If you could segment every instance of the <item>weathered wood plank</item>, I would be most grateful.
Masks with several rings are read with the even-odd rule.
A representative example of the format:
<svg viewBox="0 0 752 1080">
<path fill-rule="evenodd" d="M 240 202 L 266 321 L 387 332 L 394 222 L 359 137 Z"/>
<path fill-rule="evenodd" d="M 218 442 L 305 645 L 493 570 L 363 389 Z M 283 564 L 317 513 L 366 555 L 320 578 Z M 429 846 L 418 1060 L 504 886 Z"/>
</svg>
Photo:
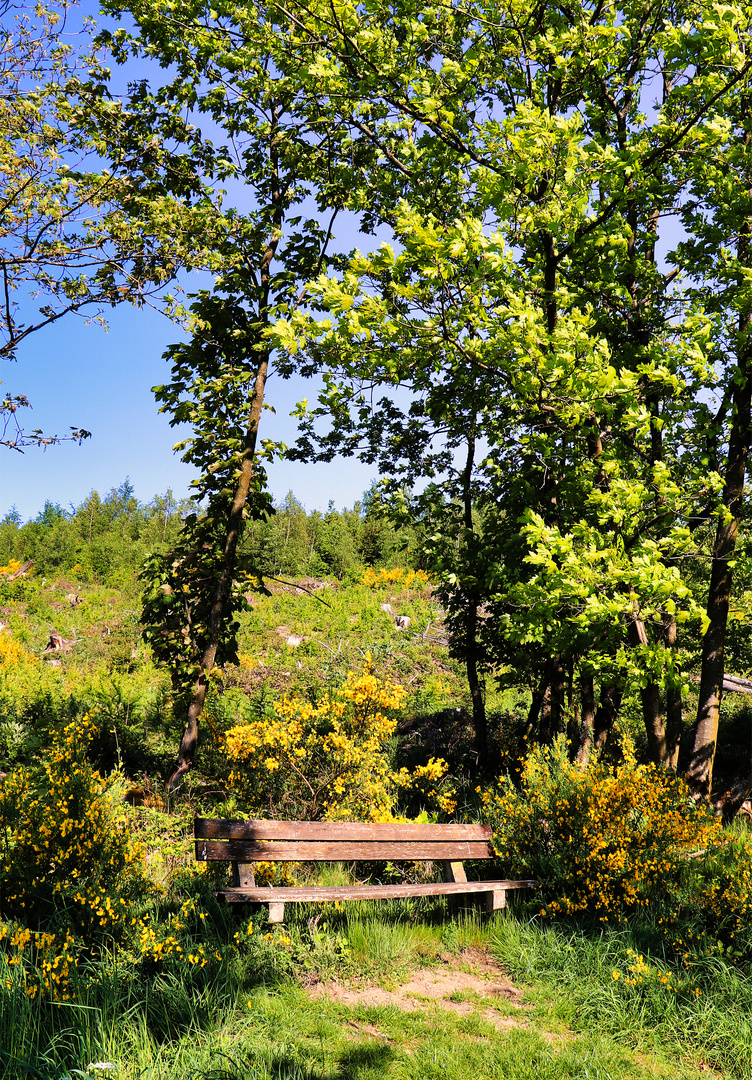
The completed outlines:
<svg viewBox="0 0 752 1080">
<path fill-rule="evenodd" d="M 477 894 L 495 894 L 500 895 L 509 890 L 537 887 L 538 882 L 534 880 L 475 882 L 442 882 L 422 884 L 407 883 L 384 885 L 329 886 L 311 887 L 299 886 L 242 888 L 222 890 L 214 894 L 229 902 L 251 902 L 274 903 L 336 901 L 400 898 L 418 896 Z M 490 898 L 490 902 L 495 907 L 503 905 Z"/>
<path fill-rule="evenodd" d="M 489 913 L 506 908 L 506 889 L 496 889 L 491 892 L 482 894 L 483 910 Z"/>
<path fill-rule="evenodd" d="M 444 860 L 443 867 L 444 880 L 447 882 L 466 882 L 467 878 L 462 861 L 458 861 Z"/>
<path fill-rule="evenodd" d="M 423 841 L 317 842 L 301 841 L 279 842 L 257 842 L 233 839 L 225 841 L 199 839 L 195 843 L 196 859 L 200 861 L 230 860 L 245 863 L 259 861 L 317 861 L 434 860 L 486 859 L 493 857 L 489 845 L 486 841 L 444 842 L 427 843 Z"/>
<path fill-rule="evenodd" d="M 282 840 L 321 841 L 422 841 L 426 842 L 490 840 L 492 832 L 490 825 L 480 824 L 379 823 L 359 822 L 315 822 L 215 819 L 196 818 L 194 822 L 194 835 L 196 839 Z"/>
<path fill-rule="evenodd" d="M 269 909 L 268 920 L 270 924 L 280 924 L 284 922 L 284 903 L 278 902 L 270 902 L 268 906 Z"/>
</svg>

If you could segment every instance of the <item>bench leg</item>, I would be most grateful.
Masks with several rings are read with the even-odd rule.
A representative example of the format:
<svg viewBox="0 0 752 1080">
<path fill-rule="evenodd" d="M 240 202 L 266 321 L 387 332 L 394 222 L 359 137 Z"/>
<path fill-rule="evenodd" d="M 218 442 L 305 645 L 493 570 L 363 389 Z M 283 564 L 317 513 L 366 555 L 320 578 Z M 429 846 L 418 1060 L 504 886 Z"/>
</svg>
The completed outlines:
<svg viewBox="0 0 752 1080">
<path fill-rule="evenodd" d="M 285 906 L 283 902 L 269 902 L 268 906 L 269 912 L 269 924 L 280 924 L 284 922 L 284 908 Z"/>
<path fill-rule="evenodd" d="M 232 863 L 233 885 L 236 887 L 255 887 L 254 864 L 245 864 L 234 862 Z"/>
<path fill-rule="evenodd" d="M 487 892 L 481 894 L 482 898 L 482 910 L 489 913 L 506 908 L 506 889 L 500 889 Z"/>
</svg>

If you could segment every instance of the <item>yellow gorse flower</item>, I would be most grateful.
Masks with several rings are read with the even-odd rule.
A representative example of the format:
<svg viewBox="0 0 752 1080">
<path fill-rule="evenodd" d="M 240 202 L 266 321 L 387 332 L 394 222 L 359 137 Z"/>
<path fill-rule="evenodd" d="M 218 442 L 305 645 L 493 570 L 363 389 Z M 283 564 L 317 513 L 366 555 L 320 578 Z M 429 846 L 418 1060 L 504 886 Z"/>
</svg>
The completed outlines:
<svg viewBox="0 0 752 1080">
<path fill-rule="evenodd" d="M 554 916 L 589 910 L 604 921 L 620 918 L 625 911 L 649 904 L 651 896 L 662 895 L 677 875 L 686 851 L 707 848 L 721 826 L 691 800 L 684 781 L 650 764 L 637 764 L 631 740 L 623 739 L 623 761 L 614 767 L 593 760 L 584 768 L 569 761 L 563 739 L 552 747 L 534 748 L 523 764 L 519 789 L 507 781 L 482 793 L 486 815 L 495 827 L 494 845 L 512 874 L 541 877 L 545 900 L 543 915 Z"/>
<path fill-rule="evenodd" d="M 70 995 L 75 965 L 74 954 L 82 942 L 111 941 L 123 933 L 129 910 L 122 893 L 139 889 L 144 881 L 142 853 L 123 826 L 125 808 L 113 790 L 111 781 L 99 774 L 87 759 L 87 750 L 100 729 L 99 723 L 89 713 L 68 722 L 53 734 L 52 744 L 39 765 L 18 767 L 10 773 L 0 789 L 0 822 L 6 842 L 0 850 L 0 889 L 4 912 L 22 922 L 46 919 L 57 907 L 66 907 L 76 936 L 34 936 L 32 931 L 18 930 L 12 943 L 21 959 L 31 947 L 37 958 L 34 966 L 24 958 L 23 964 L 29 971 L 25 989 L 61 1000 Z"/>
<path fill-rule="evenodd" d="M 405 689 L 375 676 L 369 657 L 362 673 L 349 672 L 344 685 L 315 703 L 298 697 L 285 697 L 274 705 L 274 716 L 235 726 L 226 733 L 226 751 L 231 766 L 230 785 L 252 813 L 269 813 L 270 806 L 281 816 L 336 819 L 389 820 L 393 817 L 399 788 L 416 784 L 434 804 L 449 810 L 452 792 L 438 793 L 438 786 L 446 771 L 446 764 L 433 759 L 414 773 L 395 772 L 389 763 L 388 742 L 396 730 L 397 714 L 406 701 Z"/>
<path fill-rule="evenodd" d="M 361 580 L 362 584 L 372 588 L 376 588 L 399 584 L 406 588 L 417 585 L 421 586 L 429 583 L 429 576 L 423 570 L 406 570 L 402 568 L 384 569 L 375 570 L 369 566 L 365 571 Z"/>
</svg>

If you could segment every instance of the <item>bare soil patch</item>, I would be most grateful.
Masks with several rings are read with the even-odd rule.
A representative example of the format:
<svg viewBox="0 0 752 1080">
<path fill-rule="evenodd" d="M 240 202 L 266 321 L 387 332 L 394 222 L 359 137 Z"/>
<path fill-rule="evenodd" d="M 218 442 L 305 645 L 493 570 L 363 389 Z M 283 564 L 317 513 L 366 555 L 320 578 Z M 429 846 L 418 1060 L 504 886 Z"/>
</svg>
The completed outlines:
<svg viewBox="0 0 752 1080">
<path fill-rule="evenodd" d="M 351 1006 L 390 1006 L 409 1011 L 429 1008 L 436 1005 L 449 1012 L 464 1016 L 477 1014 L 501 1031 L 524 1026 L 524 1020 L 513 1015 L 502 1014 L 494 1008 L 495 1003 L 508 1002 L 517 1009 L 521 1009 L 522 991 L 508 980 L 500 967 L 479 950 L 467 950 L 458 957 L 441 956 L 447 966 L 421 968 L 412 972 L 406 981 L 396 989 L 386 989 L 382 986 L 364 982 L 346 985 L 335 982 L 317 983 L 307 989 L 313 999 L 326 999 Z"/>
</svg>

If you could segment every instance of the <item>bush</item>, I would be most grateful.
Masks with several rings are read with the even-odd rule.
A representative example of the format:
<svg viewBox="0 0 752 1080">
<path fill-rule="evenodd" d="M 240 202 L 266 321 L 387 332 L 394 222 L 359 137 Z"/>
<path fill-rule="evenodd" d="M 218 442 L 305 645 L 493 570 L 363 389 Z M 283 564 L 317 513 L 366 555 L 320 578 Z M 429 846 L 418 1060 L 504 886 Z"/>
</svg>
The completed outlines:
<svg viewBox="0 0 752 1080">
<path fill-rule="evenodd" d="M 693 907 L 700 912 L 704 925 L 715 933 L 724 936 L 729 942 L 737 938 L 736 945 L 742 949 L 747 960 L 752 958 L 752 928 L 749 923 L 752 910 L 752 838 L 748 835 L 734 835 L 727 832 L 708 849 L 706 856 L 698 866 L 698 874 L 702 880 Z"/>
<path fill-rule="evenodd" d="M 374 589 L 381 587 L 398 585 L 407 588 L 423 586 L 429 583 L 430 579 L 424 571 L 398 568 L 376 570 L 369 566 L 362 575 L 361 580 L 362 584 Z"/>
<path fill-rule="evenodd" d="M 432 759 L 411 773 L 404 769 L 395 772 L 390 763 L 389 742 L 396 729 L 396 715 L 407 695 L 402 687 L 377 679 L 368 660 L 360 676 L 350 672 L 344 685 L 315 704 L 296 696 L 275 703 L 273 716 L 233 727 L 226 734 L 226 751 L 232 767 L 228 783 L 252 814 L 297 819 L 358 819 L 384 821 L 393 819 L 399 788 L 415 786 L 432 803 L 445 811 L 453 808 L 452 792 L 439 793 L 439 787 L 446 771 L 446 763 Z"/>
<path fill-rule="evenodd" d="M 563 736 L 551 747 L 538 747 L 528 754 L 517 789 L 508 778 L 482 795 L 486 816 L 494 828 L 494 846 L 512 874 L 538 878 L 542 890 L 544 915 L 590 912 L 603 922 L 668 897 L 678 901 L 680 883 L 687 874 L 687 853 L 705 849 L 716 837 L 720 828 L 705 808 L 694 803 L 683 780 L 652 765 L 637 765 L 632 745 L 625 736 L 622 747 L 623 759 L 616 767 L 592 760 L 585 768 L 569 761 Z"/>
<path fill-rule="evenodd" d="M 111 935 L 127 914 L 126 897 L 143 889 L 144 881 L 140 854 L 123 827 L 124 808 L 113 790 L 113 783 L 99 775 L 87 758 L 87 751 L 99 734 L 99 726 L 88 713 L 65 724 L 53 733 L 52 744 L 39 764 L 19 767 L 9 774 L 0 789 L 0 914 L 22 919 L 26 925 L 43 925 L 61 911 L 79 933 L 92 940 Z"/>
</svg>

